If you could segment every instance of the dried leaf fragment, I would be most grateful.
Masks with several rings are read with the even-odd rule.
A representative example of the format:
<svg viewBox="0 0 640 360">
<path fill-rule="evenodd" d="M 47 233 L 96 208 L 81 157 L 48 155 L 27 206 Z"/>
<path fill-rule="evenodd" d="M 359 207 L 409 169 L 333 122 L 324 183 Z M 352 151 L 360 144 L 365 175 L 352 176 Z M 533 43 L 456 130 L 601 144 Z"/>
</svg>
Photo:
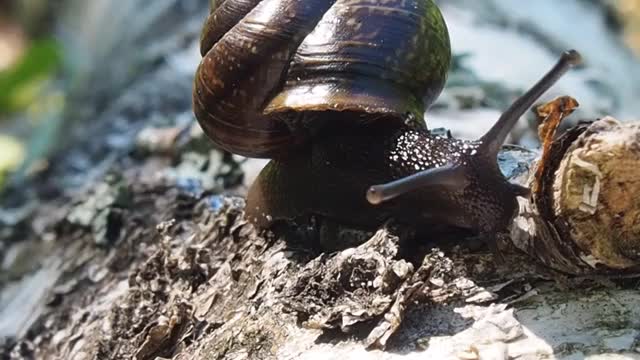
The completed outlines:
<svg viewBox="0 0 640 360">
<path fill-rule="evenodd" d="M 575 99 L 569 96 L 561 96 L 545 104 L 541 105 L 536 108 L 536 113 L 541 123 L 538 129 L 539 138 L 542 144 L 542 154 L 537 167 L 535 176 L 535 180 L 533 184 L 533 192 L 538 193 L 541 187 L 542 175 L 551 155 L 551 149 L 556 131 L 562 120 L 569 116 L 579 105 Z"/>
</svg>

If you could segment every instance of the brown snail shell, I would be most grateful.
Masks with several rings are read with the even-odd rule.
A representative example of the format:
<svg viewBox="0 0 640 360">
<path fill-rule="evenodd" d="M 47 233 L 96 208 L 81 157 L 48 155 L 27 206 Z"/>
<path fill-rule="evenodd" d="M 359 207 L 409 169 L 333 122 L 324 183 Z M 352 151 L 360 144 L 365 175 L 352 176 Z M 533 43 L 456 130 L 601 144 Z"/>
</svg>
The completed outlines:
<svg viewBox="0 0 640 360">
<path fill-rule="evenodd" d="M 197 70 L 194 91 L 194 112 L 205 133 L 222 149 L 249 157 L 271 158 L 285 155 L 291 147 L 307 141 L 305 131 L 298 121 L 304 114 L 322 111 L 351 111 L 363 114 L 378 114 L 402 122 L 408 117 L 416 120 L 409 126 L 424 127 L 423 113 L 439 94 L 444 86 L 451 56 L 448 32 L 440 11 L 431 0 L 337 0 L 332 1 L 270 0 L 227 0 L 213 2 L 213 9 L 206 22 L 201 39 L 202 62 Z"/>
</svg>

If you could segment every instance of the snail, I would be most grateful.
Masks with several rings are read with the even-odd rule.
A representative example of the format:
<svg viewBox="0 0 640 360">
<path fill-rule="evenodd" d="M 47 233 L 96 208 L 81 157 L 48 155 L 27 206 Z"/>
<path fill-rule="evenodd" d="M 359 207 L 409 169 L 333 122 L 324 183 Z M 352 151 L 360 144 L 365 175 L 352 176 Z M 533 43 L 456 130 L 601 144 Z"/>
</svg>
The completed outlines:
<svg viewBox="0 0 640 360">
<path fill-rule="evenodd" d="M 221 149 L 248 157 L 271 159 L 248 190 L 245 212 L 247 219 L 260 228 L 268 228 L 278 221 L 295 221 L 314 215 L 360 229 L 373 229 L 391 217 L 409 222 L 418 228 L 444 224 L 484 235 L 505 230 L 517 207 L 516 196 L 528 194 L 528 189 L 508 182 L 497 167 L 497 155 L 509 132 L 523 113 L 570 68 L 580 62 L 580 55 L 574 50 L 565 52 L 554 67 L 506 111 L 489 131 L 477 141 L 466 141 L 435 136 L 427 128 L 423 115 L 444 88 L 451 58 L 448 29 L 440 11 L 432 0 L 344 0 L 322 1 L 300 0 L 228 0 L 214 2 L 202 32 L 201 43 L 202 60 L 197 69 L 193 93 L 194 114 L 207 136 Z"/>
</svg>

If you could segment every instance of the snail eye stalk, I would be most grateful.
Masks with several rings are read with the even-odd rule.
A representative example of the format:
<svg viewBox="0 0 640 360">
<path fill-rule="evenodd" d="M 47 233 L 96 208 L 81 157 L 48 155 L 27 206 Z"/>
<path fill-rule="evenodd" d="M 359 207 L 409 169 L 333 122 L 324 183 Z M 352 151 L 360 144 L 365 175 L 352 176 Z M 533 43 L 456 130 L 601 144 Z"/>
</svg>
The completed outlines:
<svg viewBox="0 0 640 360">
<path fill-rule="evenodd" d="M 536 84 L 514 102 L 501 116 L 488 132 L 480 139 L 482 144 L 479 152 L 491 158 L 495 159 L 501 147 L 508 135 L 519 119 L 531 106 L 569 70 L 573 67 L 582 63 L 582 58 L 579 52 L 575 50 L 569 50 L 564 53 L 550 71 L 543 76 Z"/>
<path fill-rule="evenodd" d="M 553 68 L 548 72 L 529 90 L 512 104 L 502 115 L 494 125 L 481 139 L 481 144 L 477 153 L 487 160 L 495 161 L 499 150 L 511 130 L 521 116 L 551 87 L 570 69 L 582 62 L 581 54 L 574 50 L 569 50 L 563 54 Z M 368 190 L 366 196 L 369 203 L 376 205 L 411 191 L 421 188 L 437 186 L 446 186 L 450 188 L 464 188 L 467 184 L 463 165 L 450 164 L 442 167 L 425 170 L 401 179 L 384 184 L 371 186 Z M 524 189 L 515 189 L 517 194 L 524 193 Z"/>
</svg>

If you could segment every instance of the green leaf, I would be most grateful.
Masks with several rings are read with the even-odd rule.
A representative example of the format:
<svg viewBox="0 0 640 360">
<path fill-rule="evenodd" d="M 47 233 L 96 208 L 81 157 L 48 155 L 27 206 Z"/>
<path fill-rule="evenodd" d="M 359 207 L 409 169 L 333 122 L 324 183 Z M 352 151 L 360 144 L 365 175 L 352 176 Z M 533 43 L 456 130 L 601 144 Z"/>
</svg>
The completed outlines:
<svg viewBox="0 0 640 360">
<path fill-rule="evenodd" d="M 31 46 L 17 63 L 8 69 L 0 72 L 0 113 L 6 113 L 20 110 L 27 106 L 36 99 L 39 94 L 39 90 L 44 82 L 52 76 L 60 67 L 62 63 L 62 55 L 59 44 L 52 40 L 40 40 L 33 42 Z"/>
</svg>

